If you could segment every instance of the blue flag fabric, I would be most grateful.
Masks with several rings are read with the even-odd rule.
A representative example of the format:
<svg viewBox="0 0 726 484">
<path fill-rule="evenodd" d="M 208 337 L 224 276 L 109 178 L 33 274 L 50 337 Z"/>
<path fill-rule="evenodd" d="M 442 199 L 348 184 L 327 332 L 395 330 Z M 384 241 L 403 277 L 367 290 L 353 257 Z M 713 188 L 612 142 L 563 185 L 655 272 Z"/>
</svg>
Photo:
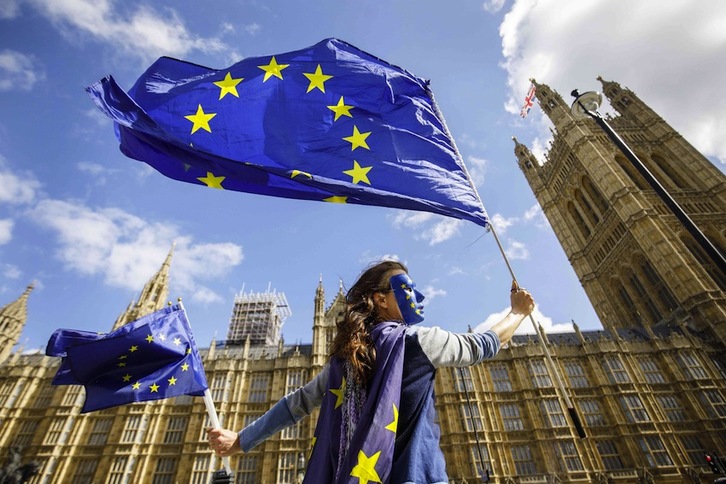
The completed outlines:
<svg viewBox="0 0 726 484">
<path fill-rule="evenodd" d="M 303 483 L 344 483 L 357 484 L 367 482 L 388 482 L 392 467 L 400 404 L 406 325 L 389 322 L 378 324 L 371 333 L 376 349 L 376 369 L 368 388 L 363 406 L 349 442 L 348 450 L 342 448 L 346 439 L 343 434 L 350 427 L 350 422 L 344 421 L 344 408 L 351 404 L 346 397 L 350 396 L 341 359 L 331 359 L 327 390 L 325 394 L 315 432 L 315 440 Z"/>
<path fill-rule="evenodd" d="M 78 384 L 85 386 L 86 398 L 82 413 L 130 403 L 168 398 L 183 395 L 202 396 L 208 387 L 202 364 L 185 311 L 181 305 L 175 305 L 155 312 L 109 333 L 104 334 L 65 329 L 56 330 L 51 337 L 46 349 L 46 355 L 64 358 L 53 382 L 57 385 Z"/>
<path fill-rule="evenodd" d="M 157 60 L 126 94 L 110 76 L 87 88 L 89 95 L 103 112 L 114 120 L 122 152 L 129 157 L 146 162 L 167 177 L 215 188 L 289 198 L 380 206 L 425 211 L 472 221 L 486 228 L 489 219 L 470 182 L 463 163 L 437 109 L 427 81 L 337 39 L 327 39 L 311 47 L 273 56 L 248 58 L 225 69 L 217 70 L 166 57 Z"/>
</svg>

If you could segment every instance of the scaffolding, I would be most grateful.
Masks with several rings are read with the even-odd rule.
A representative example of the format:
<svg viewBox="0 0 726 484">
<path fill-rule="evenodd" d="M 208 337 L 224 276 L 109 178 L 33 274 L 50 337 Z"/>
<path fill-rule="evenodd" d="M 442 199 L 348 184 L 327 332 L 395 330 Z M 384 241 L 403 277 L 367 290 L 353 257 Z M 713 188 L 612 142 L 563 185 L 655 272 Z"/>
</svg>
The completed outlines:
<svg viewBox="0 0 726 484">
<path fill-rule="evenodd" d="M 244 343 L 248 337 L 251 345 L 277 345 L 280 339 L 282 326 L 291 313 L 288 303 L 284 294 L 268 289 L 265 293 L 244 292 L 244 285 L 242 291 L 235 296 L 234 305 L 230 321 L 227 337 L 228 343 Z"/>
</svg>

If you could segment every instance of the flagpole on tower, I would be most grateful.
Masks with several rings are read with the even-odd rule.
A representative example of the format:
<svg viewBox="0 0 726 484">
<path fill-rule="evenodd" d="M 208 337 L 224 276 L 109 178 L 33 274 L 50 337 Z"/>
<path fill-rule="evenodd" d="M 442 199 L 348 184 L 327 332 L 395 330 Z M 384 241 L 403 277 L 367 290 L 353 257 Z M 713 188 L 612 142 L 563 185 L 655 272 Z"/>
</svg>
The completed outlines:
<svg viewBox="0 0 726 484">
<path fill-rule="evenodd" d="M 580 438 L 585 438 L 586 434 L 584 428 L 580 419 L 564 385 L 560 372 L 552 359 L 550 352 L 543 338 L 544 331 L 541 326 L 530 313 L 529 318 L 537 334 L 538 341 L 543 350 L 546 360 L 550 367 L 550 372 L 554 374 L 557 385 L 564 400 L 573 424 Z M 465 175 L 476 198 L 485 212 L 484 205 L 478 192 L 458 150 L 455 141 L 448 128 L 432 92 L 429 90 L 433 107 L 438 117 L 441 121 L 444 129 L 446 133 L 451 140 L 453 148 L 457 156 L 461 168 Z M 519 287 L 518 281 L 494 227 L 490 222 L 487 227 L 491 231 L 513 281 Z"/>
</svg>

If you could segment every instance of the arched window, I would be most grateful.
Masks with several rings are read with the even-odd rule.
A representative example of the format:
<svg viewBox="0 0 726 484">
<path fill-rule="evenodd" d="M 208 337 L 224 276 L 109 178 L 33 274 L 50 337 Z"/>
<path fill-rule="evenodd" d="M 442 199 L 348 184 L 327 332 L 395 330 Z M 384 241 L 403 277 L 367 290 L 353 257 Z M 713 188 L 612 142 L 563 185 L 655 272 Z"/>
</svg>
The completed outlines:
<svg viewBox="0 0 726 484">
<path fill-rule="evenodd" d="M 615 156 L 615 160 L 637 187 L 641 190 L 646 190 L 651 189 L 649 185 L 628 159 L 623 156 L 619 154 Z"/>
<path fill-rule="evenodd" d="M 654 324 L 658 322 L 662 319 L 662 315 L 640 280 L 636 274 L 632 270 L 628 270 L 626 274 L 626 278 L 631 289 L 640 307 L 645 310 L 648 322 Z"/>
<path fill-rule="evenodd" d="M 588 239 L 591 233 L 582 216 L 572 202 L 568 200 L 567 205 L 567 210 L 570 216 L 575 223 L 575 224 L 579 229 L 584 241 Z"/>
<path fill-rule="evenodd" d="M 592 206 L 588 200 L 579 189 L 574 189 L 574 197 L 579 206 L 583 211 L 585 215 L 590 223 L 590 226 L 594 228 L 598 224 L 600 220 L 598 214 L 594 211 Z"/>
<path fill-rule="evenodd" d="M 589 177 L 583 177 L 581 181 L 582 188 L 587 195 L 593 202 L 596 208 L 600 212 L 601 217 L 603 217 L 608 208 L 608 203 L 602 195 L 600 191 L 596 188 L 592 182 Z"/>
<path fill-rule="evenodd" d="M 647 283 L 650 287 L 650 292 L 657 295 L 660 306 L 668 313 L 670 313 L 676 310 L 679 305 L 668 288 L 660 276 L 656 272 L 655 270 L 648 260 L 641 256 L 642 257 L 638 257 L 637 264 Z"/>
<path fill-rule="evenodd" d="M 697 261 L 707 272 L 713 281 L 722 289 L 726 288 L 726 279 L 720 270 L 715 265 L 711 259 L 689 234 L 680 235 L 681 240 Z"/>
<path fill-rule="evenodd" d="M 617 297 L 617 301 L 615 304 L 615 309 L 623 319 L 622 326 L 631 326 L 634 322 L 639 324 L 641 319 L 636 305 L 620 280 L 614 278 L 611 283 L 613 290 Z"/>
<path fill-rule="evenodd" d="M 666 160 L 657 154 L 653 154 L 651 158 L 654 164 L 657 165 L 670 180 L 672 186 L 682 189 L 687 189 L 692 188 L 690 183 L 687 181 L 687 177 L 681 173 L 680 166 L 675 163 Z"/>
</svg>

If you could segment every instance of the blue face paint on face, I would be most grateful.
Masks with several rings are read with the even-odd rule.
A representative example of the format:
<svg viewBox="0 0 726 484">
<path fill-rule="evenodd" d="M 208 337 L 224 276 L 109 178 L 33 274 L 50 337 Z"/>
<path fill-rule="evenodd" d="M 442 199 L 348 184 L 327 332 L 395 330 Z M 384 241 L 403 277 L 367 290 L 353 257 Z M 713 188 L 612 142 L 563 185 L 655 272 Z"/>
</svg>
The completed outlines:
<svg viewBox="0 0 726 484">
<path fill-rule="evenodd" d="M 395 275 L 390 278 L 391 287 L 404 320 L 408 324 L 416 324 L 422 322 L 424 319 L 423 309 L 424 307 L 422 303 L 425 298 L 423 294 L 415 289 L 415 284 L 407 273 Z"/>
</svg>

